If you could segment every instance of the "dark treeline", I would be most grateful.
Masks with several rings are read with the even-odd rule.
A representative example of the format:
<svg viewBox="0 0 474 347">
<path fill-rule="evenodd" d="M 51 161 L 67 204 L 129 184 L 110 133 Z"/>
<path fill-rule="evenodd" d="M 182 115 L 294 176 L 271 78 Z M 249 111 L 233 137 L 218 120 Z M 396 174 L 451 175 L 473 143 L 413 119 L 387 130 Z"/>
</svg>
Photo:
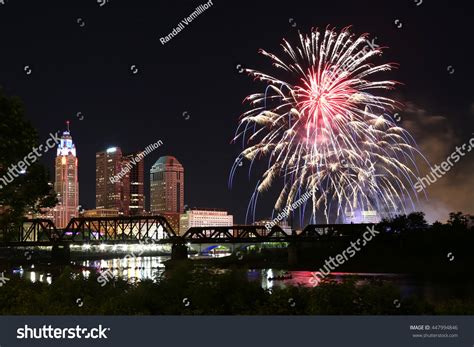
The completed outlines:
<svg viewBox="0 0 474 347">
<path fill-rule="evenodd" d="M 425 219 L 425 214 L 422 212 L 414 212 L 407 215 L 404 214 L 398 215 L 390 219 L 384 219 L 376 226 L 381 230 L 387 232 L 398 233 L 402 233 L 422 231 L 430 230 L 435 232 L 466 231 L 474 231 L 474 216 L 460 212 L 452 212 L 449 214 L 449 218 L 446 224 L 437 221 L 429 226 Z"/>
<path fill-rule="evenodd" d="M 445 224 L 439 222 L 429 225 L 426 221 L 422 212 L 415 212 L 408 215 L 398 215 L 391 219 L 385 219 L 373 227 L 380 232 L 356 252 L 355 256 L 338 268 L 339 271 L 362 272 L 404 273 L 421 275 L 427 277 L 437 277 L 442 274 L 445 280 L 463 274 L 473 274 L 474 254 L 470 246 L 474 243 L 474 231 L 472 227 L 472 216 L 459 212 L 450 214 L 449 219 Z M 321 267 L 327 258 L 342 252 L 355 241 L 362 238 L 366 228 L 357 224 L 340 226 L 341 230 L 336 226 L 327 229 L 321 236 L 317 242 L 304 244 L 300 248 L 298 268 L 313 269 Z"/>
</svg>

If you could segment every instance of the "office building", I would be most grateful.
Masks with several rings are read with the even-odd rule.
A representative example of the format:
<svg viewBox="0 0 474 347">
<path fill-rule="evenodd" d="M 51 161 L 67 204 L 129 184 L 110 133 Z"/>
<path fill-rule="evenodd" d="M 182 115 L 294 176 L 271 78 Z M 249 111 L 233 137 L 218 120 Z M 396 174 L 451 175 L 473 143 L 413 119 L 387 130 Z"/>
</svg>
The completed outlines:
<svg viewBox="0 0 474 347">
<path fill-rule="evenodd" d="M 158 159 L 156 163 L 152 167 L 150 171 L 150 210 L 151 214 L 170 213 L 182 213 L 184 210 L 184 168 L 174 156 L 165 156 Z"/>
<path fill-rule="evenodd" d="M 180 234 L 180 218 L 181 214 L 173 212 L 161 212 L 159 214 L 166 218 L 171 227 L 176 234 Z"/>
<path fill-rule="evenodd" d="M 120 214 L 129 215 L 129 195 L 128 191 L 129 187 L 129 174 L 122 175 L 122 150 L 118 147 L 112 147 L 104 151 L 96 153 L 96 209 L 117 209 Z"/>
<path fill-rule="evenodd" d="M 144 181 L 144 170 L 143 151 L 138 153 L 134 153 L 123 156 L 122 163 L 122 172 L 128 171 L 128 178 L 129 186 L 124 188 L 124 196 L 128 196 L 127 200 L 129 204 L 129 213 L 131 216 L 138 215 L 143 215 L 145 208 Z"/>
<path fill-rule="evenodd" d="M 83 213 L 83 217 L 89 218 L 93 218 L 112 217 L 118 217 L 120 212 L 116 209 L 93 209 L 91 210 L 85 210 Z"/>
<path fill-rule="evenodd" d="M 276 223 L 283 231 L 290 235 L 292 234 L 292 228 L 289 224 L 288 221 L 284 220 L 279 222 L 277 220 L 273 219 L 268 219 L 264 220 L 255 221 L 253 224 L 253 225 L 262 226 L 273 225 L 271 224 L 276 222 Z"/>
<path fill-rule="evenodd" d="M 186 211 L 180 218 L 180 235 L 184 234 L 189 228 L 194 227 L 218 227 L 233 226 L 233 215 L 229 215 L 227 211 L 218 209 L 200 209 L 194 208 Z"/>
<path fill-rule="evenodd" d="M 361 210 L 357 209 L 357 210 L 350 211 L 346 211 L 345 214 L 345 223 L 349 224 L 354 223 L 352 224 L 369 223 L 376 223 L 380 222 L 381 219 L 376 210 Z"/>
<path fill-rule="evenodd" d="M 112 147 L 104 151 L 100 152 L 96 154 L 96 209 L 117 209 L 121 215 L 143 215 L 145 208 L 144 183 L 144 152 L 133 153 L 124 155 L 119 147 Z"/>
</svg>

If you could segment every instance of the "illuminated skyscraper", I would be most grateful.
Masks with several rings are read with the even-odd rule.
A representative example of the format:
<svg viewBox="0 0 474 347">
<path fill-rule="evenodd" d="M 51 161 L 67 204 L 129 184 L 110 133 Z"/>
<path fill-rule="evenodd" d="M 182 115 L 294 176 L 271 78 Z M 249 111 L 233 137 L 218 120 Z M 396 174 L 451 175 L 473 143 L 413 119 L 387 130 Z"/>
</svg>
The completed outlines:
<svg viewBox="0 0 474 347">
<path fill-rule="evenodd" d="M 124 187 L 124 198 L 128 195 L 129 210 L 131 215 L 142 215 L 145 209 L 144 184 L 144 162 L 142 153 L 134 153 L 123 156 L 122 162 L 123 172 L 128 172 L 128 177 L 129 187 Z"/>
<path fill-rule="evenodd" d="M 125 215 L 129 215 L 129 195 L 127 190 L 129 189 L 129 174 L 121 175 L 123 166 L 122 157 L 122 150 L 118 147 L 113 147 L 104 151 L 96 153 L 96 209 L 116 209 L 121 213 Z"/>
<path fill-rule="evenodd" d="M 59 202 L 53 211 L 55 225 L 59 228 L 63 228 L 67 226 L 71 218 L 78 216 L 79 195 L 78 170 L 78 160 L 76 154 L 76 149 L 71 136 L 69 126 L 69 122 L 67 122 L 68 129 L 64 131 L 57 149 L 57 156 L 55 162 L 55 180 L 54 189 L 57 194 Z"/>
<path fill-rule="evenodd" d="M 174 156 L 165 156 L 158 159 L 158 160 L 153 166 L 150 171 L 150 210 L 152 214 L 158 214 L 166 212 L 170 213 L 182 213 L 184 210 L 184 168 Z"/>
</svg>

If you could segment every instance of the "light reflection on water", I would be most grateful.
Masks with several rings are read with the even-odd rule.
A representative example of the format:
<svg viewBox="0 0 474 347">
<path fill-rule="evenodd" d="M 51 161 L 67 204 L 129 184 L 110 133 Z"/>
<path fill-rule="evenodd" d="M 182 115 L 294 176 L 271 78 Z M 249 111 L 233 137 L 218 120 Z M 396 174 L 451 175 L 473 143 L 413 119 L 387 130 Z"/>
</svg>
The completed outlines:
<svg viewBox="0 0 474 347">
<path fill-rule="evenodd" d="M 81 273 L 86 278 L 90 277 L 91 272 L 95 272 L 99 275 L 110 270 L 114 277 L 126 279 L 130 282 L 135 282 L 147 279 L 155 281 L 165 270 L 164 262 L 171 258 L 168 256 L 142 256 L 138 257 L 121 257 L 104 260 L 87 260 L 74 263 L 82 268 Z M 314 286 L 313 276 L 313 272 L 309 271 L 287 271 L 269 268 L 271 269 L 250 269 L 247 276 L 250 281 L 258 281 L 263 289 L 284 288 L 291 286 Z M 369 278 L 387 280 L 393 282 L 403 289 L 405 283 L 402 276 L 391 274 L 361 273 L 331 273 L 327 278 L 332 281 L 340 282 L 350 277 L 356 277 L 358 283 L 365 283 Z M 51 273 L 43 271 L 38 271 L 33 268 L 18 271 L 21 277 L 34 282 L 45 282 L 51 284 L 53 280 Z M 203 256 L 191 256 L 193 259 L 215 257 L 220 257 L 224 255 L 220 253 Z M 408 289 L 413 288 L 409 284 Z"/>
<path fill-rule="evenodd" d="M 19 275 L 20 278 L 23 278 L 28 280 L 33 283 L 40 282 L 44 282 L 50 284 L 52 283 L 53 278 L 51 273 L 47 272 L 43 272 L 35 271 L 34 269 L 34 265 L 30 268 L 25 270 L 23 267 L 13 270 L 13 274 Z"/>
<path fill-rule="evenodd" d="M 144 256 L 140 257 L 127 257 L 104 260 L 87 261 L 83 261 L 81 265 L 88 268 L 95 269 L 99 274 L 105 271 L 110 270 L 115 277 L 126 279 L 132 282 L 147 279 L 155 280 L 157 276 L 164 272 L 165 268 L 164 262 L 171 258 L 167 256 Z M 83 270 L 83 275 L 87 278 L 90 273 L 88 270 Z"/>
<path fill-rule="evenodd" d="M 148 279 L 154 280 L 165 271 L 165 267 L 164 262 L 171 258 L 167 256 L 143 256 L 139 257 L 124 257 L 102 260 L 89 260 L 73 262 L 73 265 L 78 266 L 82 269 L 73 275 L 75 278 L 79 272 L 88 279 L 92 271 L 99 275 L 104 272 L 110 270 L 114 277 L 125 279 L 132 282 Z M 21 267 L 14 270 L 13 273 L 31 282 L 43 282 L 51 284 L 54 276 L 50 273 L 42 270 L 36 270 L 34 266 L 25 269 Z"/>
<path fill-rule="evenodd" d="M 99 275 L 106 271 L 110 271 L 114 277 L 125 279 L 131 282 L 141 281 L 145 279 L 156 280 L 165 270 L 164 262 L 171 258 L 168 256 L 142 256 L 138 257 L 122 257 L 103 260 L 87 260 L 74 263 L 82 268 L 81 273 L 86 278 L 90 277 L 91 271 L 95 272 Z M 252 269 L 248 270 L 248 279 L 252 281 L 257 281 L 261 283 L 261 287 L 265 289 L 270 289 L 278 287 L 283 288 L 290 286 L 313 286 L 314 282 L 311 281 L 313 272 L 309 271 L 287 271 L 269 268 L 271 269 Z M 390 274 L 372 274 L 340 273 L 332 273 L 328 277 L 331 281 L 341 282 L 346 278 L 350 276 L 355 276 L 359 278 L 359 282 L 364 282 L 366 278 L 396 279 L 401 276 Z M 19 271 L 20 276 L 34 282 L 43 282 L 52 283 L 53 277 L 48 273 L 31 268 Z M 194 259 L 214 257 L 221 257 L 225 255 L 219 253 L 202 256 L 195 255 L 190 257 Z"/>
<path fill-rule="evenodd" d="M 273 288 L 285 288 L 293 286 L 298 286 L 311 287 L 319 285 L 314 279 L 312 271 L 289 271 L 274 269 L 253 269 L 248 271 L 248 276 L 249 280 L 255 280 L 260 282 L 262 288 L 271 290 Z M 355 278 L 357 284 L 366 284 L 369 279 L 378 279 L 396 282 L 404 278 L 404 275 L 376 273 L 353 273 L 335 272 L 327 275 L 327 281 L 340 283 L 349 278 Z"/>
<path fill-rule="evenodd" d="M 37 281 L 42 282 L 46 282 L 49 284 L 53 283 L 52 282 L 52 276 L 49 274 L 38 274 L 35 272 L 31 272 L 30 275 L 30 280 L 33 284 L 34 283 Z"/>
<path fill-rule="evenodd" d="M 167 256 L 144 256 L 146 257 L 124 258 L 118 258 L 107 260 L 85 261 L 80 264 L 88 269 L 95 269 L 99 274 L 108 270 L 112 271 L 113 275 L 133 282 L 148 279 L 154 280 L 165 271 L 164 262 L 171 258 Z M 269 268 L 271 269 L 252 269 L 248 270 L 248 279 L 252 281 L 258 281 L 263 289 L 284 288 L 291 286 L 314 286 L 313 276 L 313 272 L 309 271 L 287 271 Z M 356 277 L 359 283 L 364 283 L 368 279 L 372 278 L 390 280 L 397 280 L 402 277 L 394 274 L 360 273 L 350 273 L 336 272 L 328 275 L 328 280 L 337 282 L 341 282 L 349 277 Z M 221 252 L 216 254 L 200 255 L 191 256 L 192 259 L 215 258 L 225 256 Z M 90 270 L 84 270 L 82 274 L 86 277 L 90 275 Z"/>
</svg>

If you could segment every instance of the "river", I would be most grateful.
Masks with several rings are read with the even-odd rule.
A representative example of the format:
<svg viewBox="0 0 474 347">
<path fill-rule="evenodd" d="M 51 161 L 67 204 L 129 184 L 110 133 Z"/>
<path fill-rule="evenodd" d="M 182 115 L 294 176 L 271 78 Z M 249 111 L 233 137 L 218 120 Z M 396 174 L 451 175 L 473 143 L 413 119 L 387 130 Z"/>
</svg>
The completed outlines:
<svg viewBox="0 0 474 347">
<path fill-rule="evenodd" d="M 355 278 L 358 283 L 365 283 L 372 279 L 387 281 L 397 286 L 400 290 L 402 297 L 406 297 L 414 295 L 419 295 L 431 301 L 449 297 L 460 297 L 471 296 L 474 291 L 474 282 L 456 284 L 439 281 L 425 280 L 400 274 L 376 273 L 356 273 L 334 272 L 326 278 L 333 281 L 341 282 L 350 277 Z M 89 276 L 91 271 L 102 272 L 110 269 L 114 276 L 124 278 L 131 282 L 147 279 L 156 280 L 165 270 L 164 262 L 171 258 L 167 256 L 141 256 L 126 258 L 122 257 L 104 260 L 87 260 L 74 262 L 76 266 L 80 266 L 85 277 Z M 263 289 L 293 286 L 311 286 L 318 285 L 313 279 L 313 271 L 289 271 L 272 268 L 266 269 L 249 269 L 247 277 L 251 281 L 258 281 Z M 18 268 L 13 271 L 26 280 L 52 283 L 53 277 L 51 273 L 41 271 L 31 268 Z M 213 256 L 226 256 L 226 253 Z"/>
</svg>

